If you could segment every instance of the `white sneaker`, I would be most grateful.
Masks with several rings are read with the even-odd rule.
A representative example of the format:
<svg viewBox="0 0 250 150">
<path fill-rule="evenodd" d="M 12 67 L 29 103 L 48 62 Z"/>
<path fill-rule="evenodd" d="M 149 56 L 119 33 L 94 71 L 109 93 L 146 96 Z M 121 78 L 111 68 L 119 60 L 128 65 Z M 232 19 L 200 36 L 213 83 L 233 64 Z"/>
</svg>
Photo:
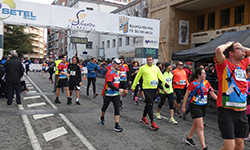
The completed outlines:
<svg viewBox="0 0 250 150">
<path fill-rule="evenodd" d="M 170 118 L 169 122 L 175 125 L 179 124 L 178 123 L 174 118 Z"/>
<path fill-rule="evenodd" d="M 157 113 L 156 111 L 156 117 L 157 119 L 161 119 L 160 113 Z"/>
</svg>

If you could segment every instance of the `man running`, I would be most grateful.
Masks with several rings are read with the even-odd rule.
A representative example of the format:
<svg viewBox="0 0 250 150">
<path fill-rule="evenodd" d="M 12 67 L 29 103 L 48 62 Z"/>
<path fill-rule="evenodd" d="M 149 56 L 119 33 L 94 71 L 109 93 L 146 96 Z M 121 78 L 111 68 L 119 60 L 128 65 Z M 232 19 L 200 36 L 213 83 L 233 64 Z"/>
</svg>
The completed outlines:
<svg viewBox="0 0 250 150">
<path fill-rule="evenodd" d="M 58 67 L 58 66 L 62 61 L 63 55 L 59 55 L 58 60 L 55 61 L 55 70 L 54 68 L 55 72 L 55 78 L 54 87 L 54 91 L 52 92 L 56 92 L 57 88 L 57 82 L 59 74 Z M 62 88 L 62 92 L 64 92 L 64 88 Z"/>
<path fill-rule="evenodd" d="M 146 99 L 145 100 L 146 106 L 145 104 L 143 115 L 141 119 L 141 123 L 142 122 L 145 124 L 149 124 L 149 123 L 146 118 L 147 114 L 148 114 L 150 119 L 151 125 L 151 129 L 155 131 L 159 129 L 159 128 L 155 123 L 153 120 L 153 102 L 155 99 L 157 95 L 158 78 L 160 80 L 161 80 L 164 85 L 167 85 L 167 83 L 164 78 L 160 70 L 157 66 L 153 65 L 153 57 L 152 55 L 148 55 L 147 58 L 147 64 L 141 67 L 140 68 L 134 80 L 131 90 L 133 92 L 137 84 L 141 77 L 143 77 L 143 91 L 145 95 Z"/>
<path fill-rule="evenodd" d="M 102 92 L 102 94 L 104 97 L 103 105 L 101 111 L 102 109 L 100 120 L 100 125 L 104 125 L 104 116 L 107 109 L 111 101 L 113 103 L 114 109 L 114 113 L 115 123 L 114 130 L 118 132 L 120 132 L 123 130 L 119 125 L 120 112 L 119 111 L 119 92 L 120 76 L 119 72 L 121 61 L 118 59 L 114 59 L 112 63 L 113 63 L 113 65 L 110 70 L 107 71 L 105 79 L 105 83 L 104 88 Z"/>
<path fill-rule="evenodd" d="M 93 90 L 93 94 L 94 94 L 93 98 L 97 97 L 99 95 L 96 92 L 96 71 L 101 69 L 99 67 L 96 63 L 96 59 L 94 56 L 88 64 L 87 63 L 88 76 L 87 74 L 88 81 L 87 86 L 86 95 L 89 96 L 89 88 L 92 81 Z"/>
<path fill-rule="evenodd" d="M 76 56 L 75 55 L 72 59 L 72 63 L 70 64 L 69 64 L 68 68 L 68 72 L 70 75 L 69 83 L 70 97 L 70 101 L 68 101 L 69 106 L 71 103 L 72 105 L 72 98 L 73 90 L 77 91 L 76 92 L 76 103 L 77 105 L 81 105 L 79 101 L 79 96 L 80 86 L 82 85 L 81 74 L 81 70 L 79 64 L 78 66 L 79 62 L 79 58 Z"/>
<path fill-rule="evenodd" d="M 244 139 L 248 134 L 248 122 L 246 112 L 246 104 L 247 90 L 246 69 L 249 64 L 250 49 L 242 46 L 239 42 L 228 42 L 228 43 L 221 45 L 216 48 L 214 62 L 215 60 L 216 66 L 217 74 L 219 82 L 217 103 L 218 121 L 219 128 L 223 139 L 224 145 L 220 150 L 233 150 L 235 149 L 240 150 L 244 150 Z M 249 57 L 244 57 L 247 55 Z"/>
<path fill-rule="evenodd" d="M 58 70 L 59 74 L 58 76 L 57 83 L 56 98 L 55 103 L 61 103 L 58 98 L 59 96 L 60 90 L 63 86 L 64 88 L 65 86 L 66 94 L 68 101 L 67 103 L 69 104 L 71 100 L 70 99 L 69 94 L 69 90 L 68 85 L 69 87 L 68 78 L 70 76 L 67 71 L 67 67 L 68 67 L 66 63 L 67 56 L 66 55 L 62 55 L 62 61 L 58 66 Z"/>
<path fill-rule="evenodd" d="M 173 86 L 174 92 L 175 92 L 177 97 L 177 101 L 175 103 L 175 113 L 176 117 L 177 117 L 181 118 L 180 112 L 181 100 L 183 96 L 185 93 L 185 88 L 188 84 L 188 80 L 185 72 L 183 69 L 183 64 L 180 60 L 176 65 L 177 68 L 176 69 L 172 71 L 173 75 Z"/>
<path fill-rule="evenodd" d="M 123 108 L 122 106 L 122 102 L 124 98 L 128 93 L 128 82 L 126 81 L 130 81 L 129 69 L 127 64 L 124 63 L 124 59 L 125 58 L 121 57 L 119 59 L 122 63 L 120 69 L 120 83 L 119 87 L 120 97 L 120 106 L 121 110 Z"/>
</svg>

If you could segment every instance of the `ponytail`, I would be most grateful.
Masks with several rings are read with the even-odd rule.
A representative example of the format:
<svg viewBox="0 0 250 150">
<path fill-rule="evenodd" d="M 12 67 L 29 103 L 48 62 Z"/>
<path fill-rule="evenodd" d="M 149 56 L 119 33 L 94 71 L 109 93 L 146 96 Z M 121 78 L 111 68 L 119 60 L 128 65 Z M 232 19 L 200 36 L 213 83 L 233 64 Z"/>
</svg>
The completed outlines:
<svg viewBox="0 0 250 150">
<path fill-rule="evenodd" d="M 197 67 L 195 70 L 195 73 L 192 74 L 190 78 L 189 82 L 191 82 L 198 78 L 198 75 L 201 75 L 202 70 L 203 70 L 205 69 L 201 67 Z"/>
</svg>

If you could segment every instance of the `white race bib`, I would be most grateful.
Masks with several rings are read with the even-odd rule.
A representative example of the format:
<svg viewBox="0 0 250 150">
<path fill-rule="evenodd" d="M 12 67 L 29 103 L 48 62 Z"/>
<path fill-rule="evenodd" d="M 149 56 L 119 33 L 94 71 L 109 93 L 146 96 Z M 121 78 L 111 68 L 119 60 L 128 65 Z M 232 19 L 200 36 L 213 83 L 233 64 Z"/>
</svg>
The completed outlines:
<svg viewBox="0 0 250 150">
<path fill-rule="evenodd" d="M 172 79 L 170 78 L 166 78 L 166 81 L 169 83 L 173 82 L 172 81 Z"/>
<path fill-rule="evenodd" d="M 241 69 L 235 69 L 235 78 L 237 81 L 241 81 L 246 82 L 246 71 Z"/>
<path fill-rule="evenodd" d="M 180 80 L 180 85 L 186 85 L 186 80 Z"/>
<path fill-rule="evenodd" d="M 120 77 L 115 77 L 114 79 L 114 83 L 120 83 Z"/>
<path fill-rule="evenodd" d="M 151 80 L 151 86 L 157 86 L 158 82 L 159 81 L 153 80 Z"/>
<path fill-rule="evenodd" d="M 72 76 L 76 76 L 76 71 L 70 71 L 70 75 Z"/>
</svg>

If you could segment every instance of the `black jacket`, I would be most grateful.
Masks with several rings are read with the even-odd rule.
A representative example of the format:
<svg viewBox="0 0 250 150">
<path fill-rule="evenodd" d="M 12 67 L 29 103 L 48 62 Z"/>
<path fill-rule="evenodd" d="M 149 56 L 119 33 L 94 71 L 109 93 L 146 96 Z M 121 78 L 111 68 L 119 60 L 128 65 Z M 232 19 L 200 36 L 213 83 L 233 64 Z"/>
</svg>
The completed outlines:
<svg viewBox="0 0 250 150">
<path fill-rule="evenodd" d="M 70 75 L 70 79 L 68 80 L 73 81 L 81 82 L 81 70 L 79 65 L 75 64 L 72 64 L 72 63 L 68 65 L 68 72 Z"/>
<path fill-rule="evenodd" d="M 24 72 L 24 68 L 21 62 L 16 56 L 12 56 L 5 64 L 6 74 L 6 82 L 11 83 L 20 83 L 20 79 L 22 78 Z"/>
</svg>

